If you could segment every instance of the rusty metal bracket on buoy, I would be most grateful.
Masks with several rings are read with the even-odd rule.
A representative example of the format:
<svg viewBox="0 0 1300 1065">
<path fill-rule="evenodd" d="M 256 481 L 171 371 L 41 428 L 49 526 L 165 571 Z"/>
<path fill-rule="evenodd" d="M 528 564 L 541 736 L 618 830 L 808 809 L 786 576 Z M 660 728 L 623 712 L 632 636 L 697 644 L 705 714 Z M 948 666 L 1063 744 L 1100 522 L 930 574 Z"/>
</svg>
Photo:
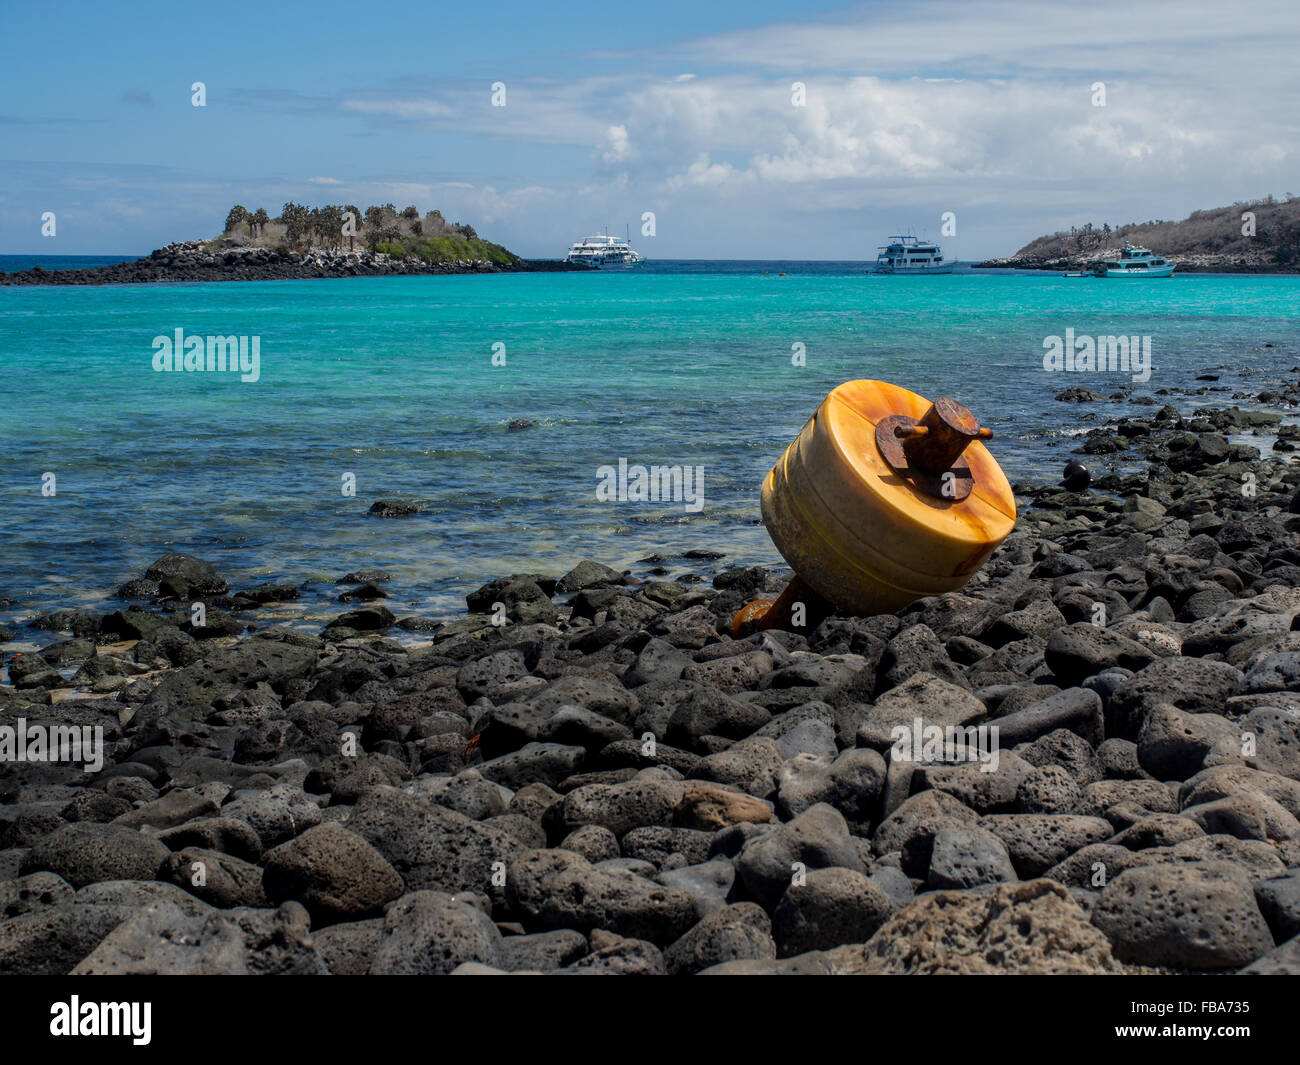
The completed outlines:
<svg viewBox="0 0 1300 1065">
<path fill-rule="evenodd" d="M 876 426 L 875 436 L 878 449 L 891 467 L 920 490 L 941 499 L 957 502 L 968 497 L 975 483 L 970 468 L 962 453 L 972 441 L 991 439 L 993 431 L 983 427 L 965 405 L 949 397 L 939 397 L 919 419 L 897 414 L 882 418 Z"/>
<path fill-rule="evenodd" d="M 959 588 L 1015 524 L 1015 500 L 999 467 L 981 447 L 964 454 L 972 443 L 993 438 L 964 404 L 945 396 L 931 403 L 906 390 L 883 382 L 855 380 L 833 391 L 765 479 L 762 497 L 764 519 L 779 549 L 796 573 L 778 598 L 752 601 L 734 616 L 731 629 L 735 639 L 772 628 L 811 631 L 837 610 L 868 613 L 895 609 L 918 597 Z M 972 498 L 978 475 L 982 491 Z"/>
</svg>

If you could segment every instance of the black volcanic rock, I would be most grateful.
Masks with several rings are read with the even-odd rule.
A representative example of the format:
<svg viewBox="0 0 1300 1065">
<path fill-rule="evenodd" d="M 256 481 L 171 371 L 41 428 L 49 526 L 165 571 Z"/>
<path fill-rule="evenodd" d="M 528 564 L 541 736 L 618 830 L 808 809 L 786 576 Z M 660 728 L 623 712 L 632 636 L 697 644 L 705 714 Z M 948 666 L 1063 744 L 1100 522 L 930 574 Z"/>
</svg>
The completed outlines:
<svg viewBox="0 0 1300 1065">
<path fill-rule="evenodd" d="M 413 255 L 399 258 L 378 252 L 313 249 L 307 252 L 238 247 L 214 252 L 203 240 L 172 243 L 139 260 L 88 269 L 46 271 L 39 266 L 27 271 L 0 273 L 0 285 L 82 285 L 311 279 L 368 276 L 396 276 L 475 274 L 510 272 L 560 272 L 579 271 L 585 269 L 563 261 L 520 260 L 509 266 L 486 261 L 427 262 Z"/>
</svg>

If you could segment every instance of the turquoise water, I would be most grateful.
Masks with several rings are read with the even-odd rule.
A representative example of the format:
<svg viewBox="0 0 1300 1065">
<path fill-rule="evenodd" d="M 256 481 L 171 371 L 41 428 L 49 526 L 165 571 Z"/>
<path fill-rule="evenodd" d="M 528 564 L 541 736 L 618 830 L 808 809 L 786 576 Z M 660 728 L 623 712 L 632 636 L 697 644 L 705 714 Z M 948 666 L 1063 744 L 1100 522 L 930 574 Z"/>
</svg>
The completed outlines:
<svg viewBox="0 0 1300 1065">
<path fill-rule="evenodd" d="M 0 486 L 0 596 L 15 599 L 0 621 L 61 605 L 98 604 L 165 550 L 186 550 L 213 561 L 237 586 L 273 578 L 327 580 L 371 564 L 391 570 L 394 611 L 438 614 L 463 608 L 463 593 L 496 574 L 533 570 L 556 573 L 584 556 L 625 567 L 653 553 L 717 548 L 737 562 L 780 563 L 757 517 L 762 477 L 830 388 L 849 378 L 883 378 L 930 396 L 949 394 L 966 402 L 997 435 L 991 449 L 1013 479 L 1058 477 L 1075 433 L 1141 407 L 1056 404 L 1053 394 L 1074 383 L 1108 394 L 1132 382 L 1123 374 L 1054 374 L 1043 371 L 1043 337 L 1065 333 L 1151 335 L 1154 372 L 1135 394 L 1209 386 L 1203 401 L 1223 405 L 1236 393 L 1254 395 L 1300 362 L 1300 278 L 1192 276 L 1148 282 L 969 273 L 942 278 L 876 278 L 836 264 L 659 264 L 641 272 L 434 277 L 191 285 L 0 288 L 0 364 L 9 387 L 0 421 L 5 460 Z M 705 467 L 704 507 L 692 514 L 680 503 L 607 503 L 596 500 L 597 469 L 624 457 L 631 463 Z M 154 372 L 154 337 L 193 333 L 260 337 L 260 381 L 246 384 L 231 374 Z M 428 511 L 413 518 L 381 521 L 364 513 L 378 499 L 407 499 Z M 322 582 L 302 610 L 318 613 L 340 589 Z M 57 495 L 41 495 L 46 471 L 57 475 Z M 804 344 L 807 366 L 791 365 L 793 344 Z M 346 472 L 356 476 L 356 496 L 341 494 Z M 491 364 L 495 343 L 505 345 L 505 367 Z M 537 423 L 520 433 L 506 430 L 516 417 Z M 1194 382 L 1207 369 L 1221 373 L 1218 383 Z"/>
</svg>

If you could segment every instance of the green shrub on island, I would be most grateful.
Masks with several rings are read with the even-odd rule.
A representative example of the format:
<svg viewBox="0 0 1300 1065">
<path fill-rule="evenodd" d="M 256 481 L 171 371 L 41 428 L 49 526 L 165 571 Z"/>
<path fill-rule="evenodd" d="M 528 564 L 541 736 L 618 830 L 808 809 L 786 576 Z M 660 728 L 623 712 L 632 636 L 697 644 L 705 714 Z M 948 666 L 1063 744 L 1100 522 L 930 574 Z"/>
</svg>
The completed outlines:
<svg viewBox="0 0 1300 1065">
<path fill-rule="evenodd" d="M 500 265 L 513 265 L 520 259 L 502 246 L 476 238 L 469 240 L 444 236 L 424 239 L 411 248 L 411 253 L 429 263 L 463 260 L 479 261 L 484 260 Z"/>
<path fill-rule="evenodd" d="M 460 261 L 488 261 L 500 266 L 513 265 L 519 261 L 518 257 L 499 245 L 478 239 L 471 240 L 449 237 L 438 237 L 421 240 L 381 241 L 375 244 L 374 251 L 401 259 L 413 256 L 427 263 L 444 263 Z"/>
</svg>

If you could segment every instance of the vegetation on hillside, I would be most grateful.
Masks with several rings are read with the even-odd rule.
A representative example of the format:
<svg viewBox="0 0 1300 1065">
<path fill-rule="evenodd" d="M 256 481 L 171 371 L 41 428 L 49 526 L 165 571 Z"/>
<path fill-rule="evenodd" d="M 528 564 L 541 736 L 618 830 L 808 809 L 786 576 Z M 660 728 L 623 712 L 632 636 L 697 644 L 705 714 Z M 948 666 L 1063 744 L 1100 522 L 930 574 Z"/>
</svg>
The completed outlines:
<svg viewBox="0 0 1300 1065">
<path fill-rule="evenodd" d="M 222 235 L 212 243 L 216 246 L 251 246 L 303 251 L 314 249 L 347 250 L 365 248 L 402 258 L 413 257 L 431 263 L 458 261 L 487 261 L 500 265 L 514 265 L 522 260 L 503 247 L 480 238 L 471 225 L 447 222 L 438 209 L 422 215 L 413 204 L 399 211 L 391 203 L 362 210 L 354 205 L 307 206 L 291 202 L 285 203 L 278 217 L 272 219 L 264 208 L 251 211 L 237 204 L 228 213 Z"/>
<path fill-rule="evenodd" d="M 1270 195 L 1255 202 L 1239 202 L 1229 206 L 1195 211 L 1182 221 L 1153 220 L 1117 226 L 1089 224 L 1035 239 L 1015 254 L 1014 259 L 1065 259 L 1097 256 L 1120 247 L 1125 241 L 1150 248 L 1168 256 L 1215 255 L 1272 262 L 1282 266 L 1300 265 L 1300 198 L 1290 193 L 1281 201 Z M 1253 215 L 1254 235 L 1249 234 L 1250 222 L 1242 216 Z"/>
</svg>

